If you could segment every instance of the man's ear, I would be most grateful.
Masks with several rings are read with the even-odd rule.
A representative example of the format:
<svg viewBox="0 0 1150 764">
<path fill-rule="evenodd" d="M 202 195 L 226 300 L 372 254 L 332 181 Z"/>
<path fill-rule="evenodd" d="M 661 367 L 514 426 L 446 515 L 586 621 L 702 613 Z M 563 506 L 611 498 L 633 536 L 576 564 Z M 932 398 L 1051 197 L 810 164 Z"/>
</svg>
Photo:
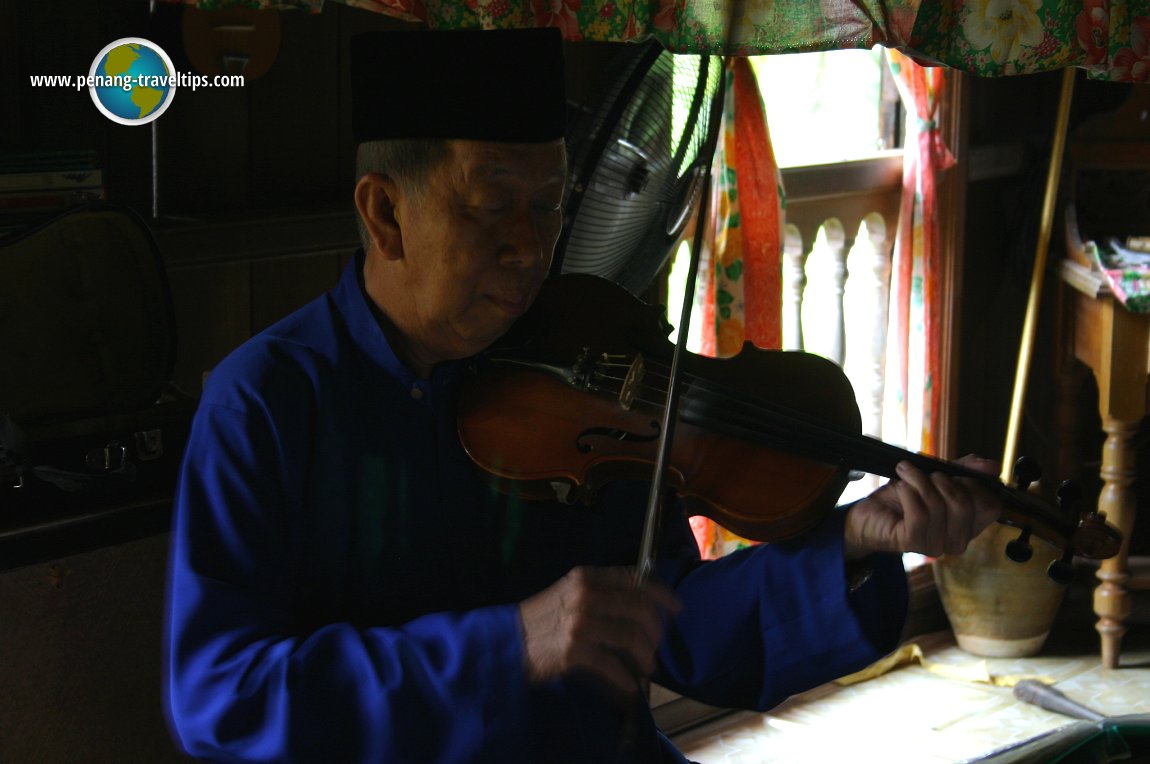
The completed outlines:
<svg viewBox="0 0 1150 764">
<path fill-rule="evenodd" d="M 399 199 L 400 190 L 398 184 L 388 176 L 373 172 L 368 172 L 363 175 L 356 184 L 354 196 L 358 213 L 363 221 L 374 246 L 386 259 L 397 260 L 403 257 L 402 235 L 394 212 Z"/>
</svg>

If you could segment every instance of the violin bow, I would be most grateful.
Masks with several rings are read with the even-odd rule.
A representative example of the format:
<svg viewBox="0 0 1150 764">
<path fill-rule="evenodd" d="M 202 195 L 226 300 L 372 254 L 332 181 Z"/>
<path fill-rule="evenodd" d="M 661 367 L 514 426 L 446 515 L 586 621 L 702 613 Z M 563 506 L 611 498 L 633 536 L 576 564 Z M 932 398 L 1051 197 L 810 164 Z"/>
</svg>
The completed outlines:
<svg viewBox="0 0 1150 764">
<path fill-rule="evenodd" d="M 644 522 L 637 567 L 637 584 L 648 580 L 653 570 L 655 541 L 658 532 L 668 460 L 677 416 L 680 386 L 680 363 L 686 346 L 699 266 L 710 204 L 714 158 L 720 133 L 725 96 L 728 58 L 724 56 L 721 60 L 719 80 L 710 108 L 708 131 L 700 156 L 705 158 L 705 165 L 696 167 L 693 172 L 702 179 L 694 181 L 697 188 L 701 185 L 698 210 L 677 337 L 673 354 L 652 480 Z M 703 64 L 710 67 L 709 57 Z"/>
</svg>

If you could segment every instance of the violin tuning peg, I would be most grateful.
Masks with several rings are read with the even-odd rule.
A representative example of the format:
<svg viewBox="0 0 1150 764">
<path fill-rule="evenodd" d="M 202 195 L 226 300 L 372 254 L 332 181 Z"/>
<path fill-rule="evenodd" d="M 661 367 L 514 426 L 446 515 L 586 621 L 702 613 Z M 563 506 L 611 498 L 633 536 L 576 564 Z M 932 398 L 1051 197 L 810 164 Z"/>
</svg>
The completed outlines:
<svg viewBox="0 0 1150 764">
<path fill-rule="evenodd" d="M 1067 586 L 1074 580 L 1074 569 L 1071 561 L 1074 555 L 1073 548 L 1068 547 L 1064 552 L 1062 557 L 1058 560 L 1052 561 L 1047 569 L 1047 576 L 1055 583 L 1063 586 Z"/>
<path fill-rule="evenodd" d="M 1107 526 L 1105 513 L 1096 511 L 1083 511 L 1078 518 L 1078 527 L 1079 531 L 1091 531 L 1099 529 L 1105 530 Z"/>
<path fill-rule="evenodd" d="M 1119 552 L 1122 542 L 1122 534 L 1106 522 L 1105 513 L 1097 511 L 1086 511 L 1081 514 L 1072 542 L 1078 553 L 1088 558 L 1101 559 L 1106 559 L 1115 555 Z"/>
<path fill-rule="evenodd" d="M 1065 480 L 1060 485 L 1056 493 L 1056 497 L 1059 509 L 1068 516 L 1074 515 L 1074 507 L 1080 500 L 1082 496 L 1082 489 L 1078 482 L 1073 480 Z"/>
<path fill-rule="evenodd" d="M 1013 476 L 1016 488 L 1021 491 L 1025 491 L 1029 489 L 1030 485 L 1041 478 L 1042 471 L 1038 464 L 1031 457 L 1023 456 L 1018 458 L 1015 462 L 1013 470 Z"/>
<path fill-rule="evenodd" d="M 1031 528 L 1025 527 L 1017 538 L 1007 543 L 1005 550 L 1006 556 L 1015 563 L 1024 563 L 1031 559 L 1033 554 L 1033 550 L 1029 542 L 1031 532 Z"/>
</svg>

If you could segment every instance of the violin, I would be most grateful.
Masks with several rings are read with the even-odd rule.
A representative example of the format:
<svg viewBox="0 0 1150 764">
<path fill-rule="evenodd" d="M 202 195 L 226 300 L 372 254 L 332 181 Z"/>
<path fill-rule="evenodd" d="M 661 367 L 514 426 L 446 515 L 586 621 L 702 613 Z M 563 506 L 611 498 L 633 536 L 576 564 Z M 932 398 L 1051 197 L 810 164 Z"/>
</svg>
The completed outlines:
<svg viewBox="0 0 1150 764">
<path fill-rule="evenodd" d="M 819 523 L 835 506 L 853 473 L 866 472 L 892 478 L 898 461 L 908 460 L 922 470 L 978 480 L 993 486 L 1004 501 L 999 522 L 1020 528 L 1020 537 L 1008 544 L 1007 555 L 1021 563 L 1029 558 L 1032 535 L 1065 550 L 1062 569 L 1051 577 L 1066 577 L 1073 554 L 1102 559 L 1117 554 L 1123 536 L 1097 512 L 1073 512 L 1074 489 L 1063 487 L 1057 507 L 1021 486 L 1007 487 L 997 477 L 893 446 L 861 433 L 861 419 L 851 384 L 839 366 L 819 356 L 802 352 L 760 350 L 747 342 L 737 356 L 721 360 L 686 353 L 666 475 L 690 515 L 703 515 L 741 536 L 758 541 L 779 541 L 799 536 Z M 463 448 L 497 488 L 527 498 L 590 502 L 599 486 L 614 479 L 651 477 L 667 394 L 672 346 L 664 314 L 606 279 L 581 273 L 547 279 L 531 309 L 491 348 L 472 362 L 460 384 L 458 431 Z"/>
</svg>

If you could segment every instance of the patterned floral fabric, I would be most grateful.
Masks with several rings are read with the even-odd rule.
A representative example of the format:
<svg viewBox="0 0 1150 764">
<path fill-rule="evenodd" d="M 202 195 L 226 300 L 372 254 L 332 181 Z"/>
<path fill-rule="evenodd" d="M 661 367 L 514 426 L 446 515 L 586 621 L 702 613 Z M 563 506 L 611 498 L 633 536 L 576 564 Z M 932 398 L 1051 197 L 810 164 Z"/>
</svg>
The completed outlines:
<svg viewBox="0 0 1150 764">
<path fill-rule="evenodd" d="M 750 55 L 882 46 L 900 50 L 925 63 L 939 64 L 984 76 L 1016 75 L 1076 66 L 1087 68 L 1095 78 L 1127 82 L 1150 82 L 1150 0 L 785 0 L 747 0 L 743 3 L 723 4 L 706 0 L 397 0 L 331 0 L 442 29 L 552 26 L 560 28 L 568 40 L 626 41 L 655 36 L 671 52 Z M 324 0 L 168 0 L 187 2 L 205 9 L 231 7 L 286 8 L 319 12 Z"/>
<path fill-rule="evenodd" d="M 711 227 L 700 265 L 700 286 L 704 291 L 701 342 L 702 354 L 727 358 L 738 353 L 746 340 L 764 349 L 781 348 L 781 260 L 784 194 L 781 175 L 776 163 L 758 83 L 747 58 L 733 58 L 726 72 L 726 89 L 720 137 L 714 162 Z M 693 517 L 691 525 L 704 558 L 716 558 L 751 543 L 703 517 Z"/>
<path fill-rule="evenodd" d="M 941 359 L 940 302 L 936 291 L 940 282 L 940 237 L 935 213 L 937 176 L 955 162 L 942 141 L 936 120 L 939 100 L 947 78 L 945 69 L 922 67 L 896 51 L 888 51 L 890 67 L 907 114 L 902 201 L 893 256 L 890 295 L 883 430 L 883 439 L 913 450 L 937 454 L 935 419 L 939 411 Z"/>
<path fill-rule="evenodd" d="M 725 358 L 737 354 L 747 339 L 763 349 L 781 347 L 781 270 L 780 261 L 784 193 L 770 138 L 757 80 L 747 59 L 732 59 L 726 73 L 727 83 L 719 145 L 716 152 L 712 200 L 712 226 L 704 267 L 706 291 L 701 353 Z"/>
</svg>

